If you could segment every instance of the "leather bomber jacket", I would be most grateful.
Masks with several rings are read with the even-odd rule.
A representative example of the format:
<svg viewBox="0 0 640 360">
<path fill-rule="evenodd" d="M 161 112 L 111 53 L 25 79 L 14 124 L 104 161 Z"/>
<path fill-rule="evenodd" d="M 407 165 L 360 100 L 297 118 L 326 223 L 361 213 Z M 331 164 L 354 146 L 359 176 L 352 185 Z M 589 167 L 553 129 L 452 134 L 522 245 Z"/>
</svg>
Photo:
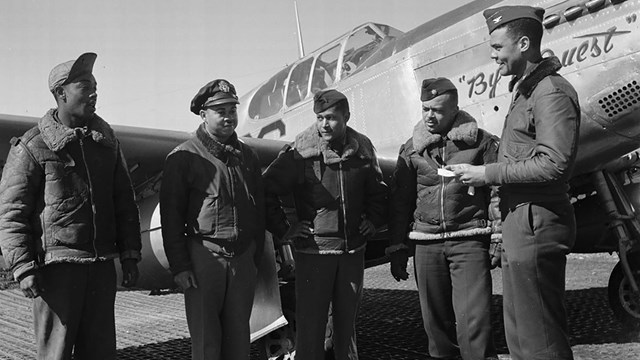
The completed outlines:
<svg viewBox="0 0 640 360">
<path fill-rule="evenodd" d="M 514 78 L 509 86 L 518 85 L 514 98 L 505 121 L 497 163 L 487 166 L 486 174 L 489 184 L 500 185 L 500 196 L 502 200 L 509 196 L 509 206 L 528 201 L 545 201 L 568 200 L 568 182 L 574 166 L 577 151 L 580 121 L 580 108 L 576 91 L 570 83 L 556 72 L 562 67 L 557 57 L 550 57 L 528 67 L 522 80 L 517 84 Z"/>
<path fill-rule="evenodd" d="M 160 206 L 163 242 L 171 271 L 174 275 L 186 270 L 192 270 L 192 265 L 188 250 L 188 241 L 202 241 L 205 246 L 225 257 L 232 257 L 243 254 L 254 241 L 256 245 L 255 259 L 259 259 L 264 245 L 264 206 L 261 170 L 257 154 L 234 134 L 227 146 L 212 139 L 202 124 L 196 132 L 195 136 L 176 147 L 166 158 L 160 193 Z"/>
<path fill-rule="evenodd" d="M 335 254 L 352 253 L 364 250 L 367 240 L 359 232 L 359 226 L 364 218 L 368 219 L 378 228 L 385 223 L 387 195 L 387 186 L 383 181 L 373 145 L 367 137 L 348 127 L 346 135 L 347 142 L 340 156 L 319 137 L 315 124 L 298 134 L 292 148 L 287 146 L 264 172 L 265 192 L 265 200 L 267 208 L 267 229 L 281 240 L 290 226 L 280 203 L 279 196 L 293 195 L 298 220 L 309 220 L 313 225 L 314 234 L 306 238 L 293 240 L 296 252 L 315 254 Z"/>
<path fill-rule="evenodd" d="M 5 259 L 17 280 L 43 265 L 61 262 L 84 263 L 114 258 L 139 260 L 141 247 L 139 217 L 127 166 L 114 132 L 106 122 L 96 115 L 89 122 L 86 128 L 70 129 L 56 120 L 56 109 L 51 109 L 39 122 L 37 126 L 29 130 L 19 139 L 13 139 L 0 186 L 0 242 Z"/>
<path fill-rule="evenodd" d="M 452 178 L 439 176 L 436 169 L 444 165 L 467 163 L 473 165 L 481 165 L 495 162 L 498 148 L 498 138 L 478 128 L 475 119 L 467 113 L 460 110 L 450 131 L 444 136 L 430 132 L 422 120 L 415 125 L 413 137 L 401 146 L 391 186 L 391 216 L 390 227 L 391 231 L 390 252 L 407 245 L 407 238 L 414 240 L 439 240 L 447 238 L 459 238 L 491 234 L 491 229 L 487 211 L 491 196 L 489 187 L 475 187 L 475 195 L 468 194 L 468 187 Z"/>
</svg>

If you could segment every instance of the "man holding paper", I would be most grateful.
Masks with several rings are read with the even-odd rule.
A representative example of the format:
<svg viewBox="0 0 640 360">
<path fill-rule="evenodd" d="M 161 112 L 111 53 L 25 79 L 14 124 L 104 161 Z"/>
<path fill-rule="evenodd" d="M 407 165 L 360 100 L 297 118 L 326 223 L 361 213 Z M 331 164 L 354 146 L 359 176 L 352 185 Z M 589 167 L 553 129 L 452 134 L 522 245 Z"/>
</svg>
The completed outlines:
<svg viewBox="0 0 640 360">
<path fill-rule="evenodd" d="M 391 201 L 391 244 L 387 250 L 391 258 L 391 273 L 396 280 L 407 280 L 406 268 L 410 249 L 415 248 L 414 265 L 424 326 L 428 336 L 430 356 L 437 358 L 490 359 L 497 358 L 491 334 L 490 313 L 491 291 L 490 260 L 488 251 L 492 229 L 488 217 L 488 207 L 490 203 L 490 189 L 484 186 L 473 189 L 455 180 L 453 173 L 443 168 L 448 164 L 467 163 L 481 165 L 496 161 L 498 142 L 496 137 L 479 128 L 475 119 L 466 112 L 459 110 L 457 90 L 451 81 L 445 78 L 424 79 L 421 90 L 422 118 L 416 125 L 412 136 L 401 148 L 393 178 Z"/>
<path fill-rule="evenodd" d="M 563 67 L 556 56 L 543 57 L 541 52 L 544 12 L 542 8 L 518 5 L 486 9 L 484 13 L 490 36 L 491 58 L 496 61 L 501 77 L 512 76 L 508 86 L 513 95 L 503 130 L 498 162 L 489 166 L 453 165 L 448 169 L 454 171 L 459 181 L 465 184 L 479 186 L 486 184 L 499 186 L 504 251 L 502 255 L 503 293 L 505 334 L 510 353 L 514 360 L 574 359 L 568 335 L 567 315 L 564 304 L 566 257 L 575 243 L 576 225 L 574 211 L 568 192 L 577 152 L 581 115 L 578 96 L 573 86 L 557 72 Z"/>
</svg>

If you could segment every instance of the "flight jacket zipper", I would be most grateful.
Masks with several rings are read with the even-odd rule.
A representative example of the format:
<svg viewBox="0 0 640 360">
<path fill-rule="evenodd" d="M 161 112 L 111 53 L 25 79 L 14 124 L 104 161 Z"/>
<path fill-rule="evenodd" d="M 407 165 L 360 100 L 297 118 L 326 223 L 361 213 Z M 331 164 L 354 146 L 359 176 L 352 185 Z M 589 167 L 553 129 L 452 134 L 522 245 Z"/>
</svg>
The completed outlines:
<svg viewBox="0 0 640 360">
<path fill-rule="evenodd" d="M 85 152 L 83 139 L 85 135 L 82 129 L 76 129 L 76 134 L 79 139 L 79 143 L 83 161 L 85 168 L 88 183 L 89 187 L 89 197 L 91 205 L 92 211 L 92 243 L 95 255 L 95 259 L 99 259 L 99 255 L 96 242 L 97 227 L 96 222 L 96 208 L 94 199 L 94 195 L 93 186 Z"/>
<path fill-rule="evenodd" d="M 339 163 L 339 169 L 338 176 L 339 174 L 340 192 L 340 202 L 342 210 L 343 220 L 343 228 L 345 239 L 345 251 L 349 251 L 348 242 L 348 232 L 347 221 L 346 206 L 344 186 L 343 167 L 341 160 Z"/>
</svg>

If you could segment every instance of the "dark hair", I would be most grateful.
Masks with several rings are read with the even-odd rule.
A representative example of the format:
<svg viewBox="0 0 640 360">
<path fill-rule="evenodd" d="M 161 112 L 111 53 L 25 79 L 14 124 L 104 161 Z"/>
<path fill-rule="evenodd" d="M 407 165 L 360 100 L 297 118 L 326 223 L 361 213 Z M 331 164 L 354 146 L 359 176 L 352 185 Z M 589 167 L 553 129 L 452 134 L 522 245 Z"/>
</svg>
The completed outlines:
<svg viewBox="0 0 640 360">
<path fill-rule="evenodd" d="M 349 111 L 349 104 L 347 100 L 345 98 L 344 100 L 338 101 L 333 107 L 336 111 L 340 111 L 343 115 L 346 115 Z"/>
<path fill-rule="evenodd" d="M 524 36 L 526 36 L 530 39 L 532 48 L 540 49 L 543 32 L 542 24 L 538 21 L 530 18 L 522 18 L 520 19 L 514 20 L 504 25 L 508 34 L 512 39 L 517 40 Z"/>
</svg>

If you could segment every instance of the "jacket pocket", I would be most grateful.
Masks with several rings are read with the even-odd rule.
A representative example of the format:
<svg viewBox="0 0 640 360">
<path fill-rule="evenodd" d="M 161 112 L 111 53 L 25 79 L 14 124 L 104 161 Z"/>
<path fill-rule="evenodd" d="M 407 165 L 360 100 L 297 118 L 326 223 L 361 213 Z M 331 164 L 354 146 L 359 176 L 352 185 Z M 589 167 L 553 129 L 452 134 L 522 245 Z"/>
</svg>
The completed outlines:
<svg viewBox="0 0 640 360">
<path fill-rule="evenodd" d="M 93 214 L 88 197 L 80 197 L 74 208 L 68 203 L 64 206 L 66 212 L 61 212 L 57 211 L 52 214 L 50 219 L 51 223 L 53 237 L 47 245 L 58 245 L 62 244 L 69 245 L 90 243 L 93 239 Z"/>
<path fill-rule="evenodd" d="M 205 235 L 215 235 L 219 224 L 220 208 L 220 200 L 218 195 L 207 195 L 202 201 L 202 205 L 197 218 L 198 225 L 200 234 Z"/>
<path fill-rule="evenodd" d="M 84 179 L 75 171 L 75 167 L 70 165 L 66 165 L 62 162 L 56 161 L 49 161 L 44 163 L 45 171 L 45 202 L 53 205 L 57 207 L 62 207 L 67 203 L 74 207 L 74 200 L 85 196 L 88 192 L 88 186 Z M 65 211 L 63 208 L 59 211 Z"/>
<path fill-rule="evenodd" d="M 338 233 L 339 229 L 339 214 L 338 216 L 339 206 L 332 206 L 330 207 L 324 207 L 316 210 L 316 215 L 314 221 L 314 233 L 317 235 L 330 235 Z"/>
</svg>

